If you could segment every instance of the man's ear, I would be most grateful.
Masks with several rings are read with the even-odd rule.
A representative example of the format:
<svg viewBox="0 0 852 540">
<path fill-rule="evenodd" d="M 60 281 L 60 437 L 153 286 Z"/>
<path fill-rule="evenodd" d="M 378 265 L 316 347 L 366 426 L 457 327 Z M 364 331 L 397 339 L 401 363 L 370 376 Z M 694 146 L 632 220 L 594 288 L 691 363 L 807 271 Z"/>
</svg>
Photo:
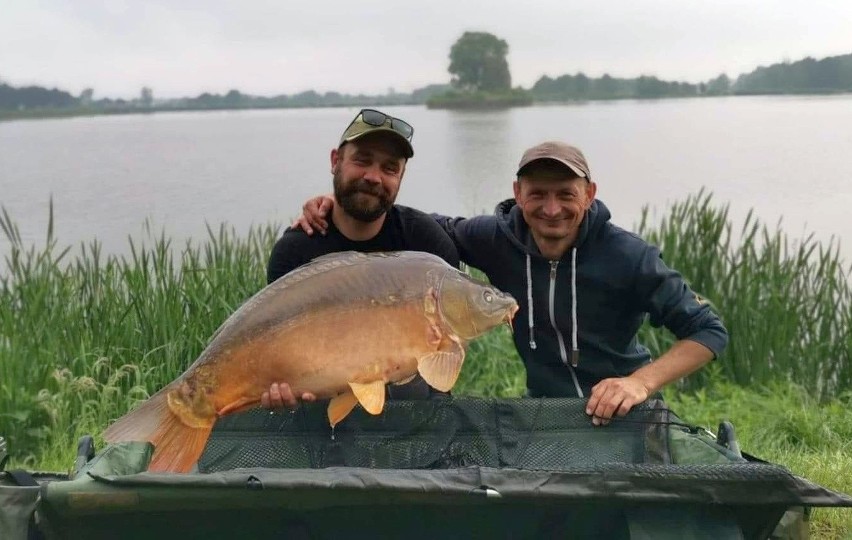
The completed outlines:
<svg viewBox="0 0 852 540">
<path fill-rule="evenodd" d="M 521 204 L 520 191 L 521 189 L 520 184 L 518 180 L 517 180 L 513 182 L 513 189 L 516 202 L 520 207 Z"/>
<path fill-rule="evenodd" d="M 589 181 L 586 187 L 586 194 L 588 199 L 589 207 L 590 207 L 592 202 L 595 198 L 596 192 L 596 183 Z"/>
<path fill-rule="evenodd" d="M 343 152 L 342 148 L 333 148 L 330 153 L 331 171 L 332 174 L 336 174 L 336 171 L 339 163 L 343 156 Z"/>
</svg>

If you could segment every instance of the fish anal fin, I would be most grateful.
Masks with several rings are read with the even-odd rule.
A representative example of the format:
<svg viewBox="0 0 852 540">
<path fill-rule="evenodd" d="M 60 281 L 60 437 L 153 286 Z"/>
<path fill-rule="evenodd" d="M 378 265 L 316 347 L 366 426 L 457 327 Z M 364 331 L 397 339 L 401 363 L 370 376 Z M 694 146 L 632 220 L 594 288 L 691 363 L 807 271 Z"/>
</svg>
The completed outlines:
<svg viewBox="0 0 852 540">
<path fill-rule="evenodd" d="M 147 441 L 152 443 L 155 449 L 148 470 L 156 472 L 188 472 L 201 456 L 216 418 L 195 418 L 193 425 L 189 425 L 173 412 L 169 404 L 169 396 L 175 388 L 166 387 L 133 410 L 110 425 L 104 433 L 104 439 L 110 443 L 126 441 Z"/>
<path fill-rule="evenodd" d="M 327 411 L 329 423 L 332 428 L 346 417 L 354 408 L 358 404 L 358 400 L 351 391 L 347 391 L 336 396 L 330 400 Z"/>
<path fill-rule="evenodd" d="M 218 416 L 223 416 L 251 408 L 260 402 L 258 398 L 242 397 L 228 404 L 218 411 L 217 412 Z"/>
<path fill-rule="evenodd" d="M 434 388 L 442 392 L 449 392 L 457 380 L 464 360 L 465 354 L 464 348 L 458 342 L 454 342 L 450 350 L 440 350 L 421 357 L 418 362 L 418 370 L 420 374 L 427 383 Z"/>
<path fill-rule="evenodd" d="M 383 380 L 379 379 L 374 381 L 366 383 L 349 382 L 349 385 L 354 395 L 365 410 L 371 414 L 376 415 L 382 412 L 385 400 L 385 384 Z"/>
</svg>

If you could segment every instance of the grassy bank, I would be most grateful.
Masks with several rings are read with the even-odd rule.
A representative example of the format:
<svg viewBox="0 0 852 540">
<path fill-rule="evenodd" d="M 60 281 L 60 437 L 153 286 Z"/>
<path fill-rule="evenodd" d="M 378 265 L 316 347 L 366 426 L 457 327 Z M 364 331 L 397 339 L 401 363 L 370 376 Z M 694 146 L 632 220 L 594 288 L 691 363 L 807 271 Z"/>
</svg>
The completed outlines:
<svg viewBox="0 0 852 540">
<path fill-rule="evenodd" d="M 72 255 L 69 249 L 56 243 L 50 225 L 45 246 L 23 246 L 14 221 L 3 211 L 0 227 L 12 248 L 0 271 L 0 433 L 7 438 L 15 465 L 31 468 L 59 470 L 70 467 L 76 440 L 83 433 L 99 433 L 112 420 L 173 379 L 197 357 L 220 322 L 265 284 L 265 261 L 279 230 L 274 224 L 255 228 L 242 237 L 227 228 L 209 229 L 207 237 L 177 247 L 163 234 L 131 242 L 128 256 L 103 255 L 97 242 L 84 245 Z M 675 410 L 683 419 L 713 428 L 724 418 L 735 422 L 744 449 L 829 487 L 852 493 L 852 399 L 847 389 L 852 388 L 852 308 L 848 270 L 839 259 L 836 248 L 807 240 L 793 247 L 781 230 L 768 230 L 752 216 L 740 227 L 730 222 L 726 208 L 714 205 L 709 195 L 701 194 L 673 206 L 659 226 L 642 221 L 641 234 L 662 246 L 666 260 L 688 277 L 694 288 L 716 307 L 732 335 L 729 349 L 712 366 L 667 392 Z M 520 396 L 525 386 L 524 373 L 507 332 L 504 328 L 472 344 L 456 393 L 489 396 Z M 852 510 L 816 512 L 815 528 L 831 538 L 852 530 Z M 672 341 L 664 331 L 647 327 L 642 330 L 643 341 L 657 354 Z"/>
</svg>

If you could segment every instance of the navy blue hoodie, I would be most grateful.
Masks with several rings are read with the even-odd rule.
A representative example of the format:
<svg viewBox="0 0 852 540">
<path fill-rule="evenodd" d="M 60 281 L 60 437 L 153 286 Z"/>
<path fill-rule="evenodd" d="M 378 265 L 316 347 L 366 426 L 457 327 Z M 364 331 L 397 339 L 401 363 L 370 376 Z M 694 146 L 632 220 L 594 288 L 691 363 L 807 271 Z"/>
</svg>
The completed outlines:
<svg viewBox="0 0 852 540">
<path fill-rule="evenodd" d="M 535 397 L 589 396 L 591 387 L 604 378 L 626 376 L 652 360 L 648 349 L 638 342 L 636 335 L 646 316 L 654 327 L 665 326 L 679 339 L 688 339 L 707 346 L 717 357 L 727 344 L 727 332 L 718 317 L 689 288 L 680 274 L 665 265 L 658 248 L 609 222 L 610 212 L 601 201 L 594 200 L 581 225 L 576 244 L 559 261 L 551 261 L 541 255 L 514 200 L 510 199 L 498 205 L 494 215 L 466 219 L 435 216 L 455 242 L 462 261 L 483 271 L 495 286 L 515 297 L 521 307 L 514 320 L 514 342 L 526 368 L 529 394 Z"/>
</svg>

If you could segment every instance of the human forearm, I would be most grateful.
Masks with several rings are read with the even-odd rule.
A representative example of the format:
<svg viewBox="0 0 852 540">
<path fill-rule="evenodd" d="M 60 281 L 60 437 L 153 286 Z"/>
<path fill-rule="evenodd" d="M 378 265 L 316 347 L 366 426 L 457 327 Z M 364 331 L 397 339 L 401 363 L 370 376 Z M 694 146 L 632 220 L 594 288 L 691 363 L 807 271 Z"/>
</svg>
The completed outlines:
<svg viewBox="0 0 852 540">
<path fill-rule="evenodd" d="M 592 415 L 594 425 L 607 424 L 614 415 L 624 416 L 636 405 L 643 402 L 666 385 L 697 370 L 713 358 L 713 352 L 705 346 L 691 340 L 680 340 L 655 361 L 643 367 L 626 377 L 614 377 L 603 380 L 593 387 L 586 409 L 587 414 Z"/>
<path fill-rule="evenodd" d="M 696 371 L 713 359 L 714 353 L 707 347 L 695 341 L 685 339 L 675 342 L 670 349 L 654 361 L 635 371 L 630 377 L 639 381 L 647 390 L 648 396 L 660 390 L 669 383 L 684 377 Z"/>
</svg>

